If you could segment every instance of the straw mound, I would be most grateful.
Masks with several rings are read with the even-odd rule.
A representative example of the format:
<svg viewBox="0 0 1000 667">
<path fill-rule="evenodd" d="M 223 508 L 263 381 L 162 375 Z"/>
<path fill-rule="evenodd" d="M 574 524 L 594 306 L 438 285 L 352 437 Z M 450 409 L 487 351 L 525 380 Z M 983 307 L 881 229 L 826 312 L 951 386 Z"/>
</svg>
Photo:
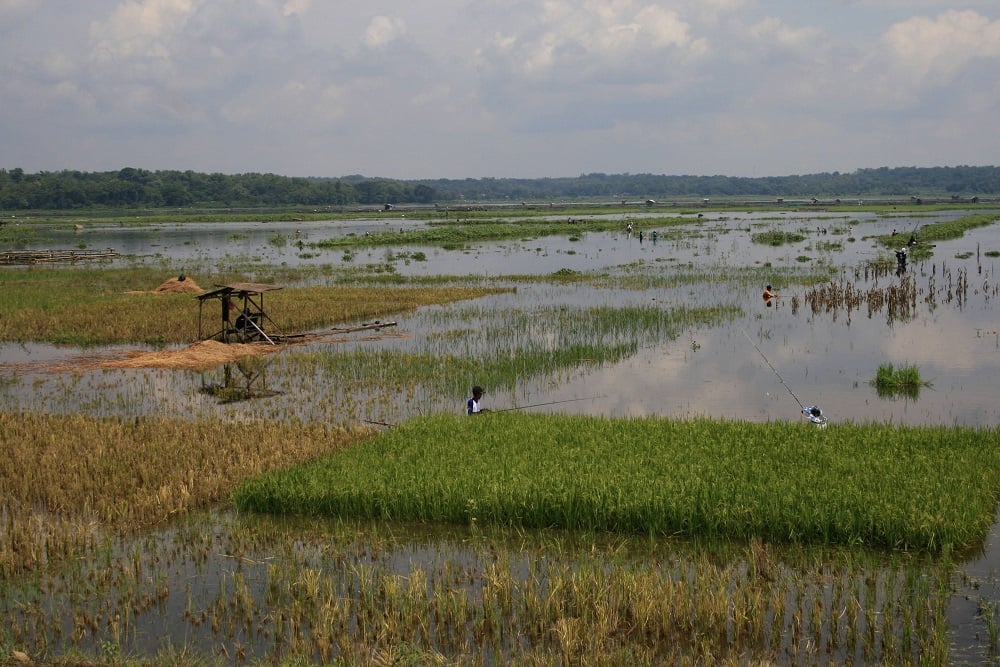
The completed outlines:
<svg viewBox="0 0 1000 667">
<path fill-rule="evenodd" d="M 143 368 L 200 369 L 209 368 L 250 356 L 254 356 L 276 351 L 281 348 L 275 346 L 260 344 L 228 344 L 212 340 L 203 340 L 181 349 L 150 352 L 133 352 L 128 358 L 103 362 L 101 367 L 120 368 Z"/>
<path fill-rule="evenodd" d="M 175 277 L 164 282 L 152 291 L 155 293 L 200 293 L 204 291 L 200 286 L 198 286 L 192 278 L 187 277 L 182 281 Z"/>
</svg>

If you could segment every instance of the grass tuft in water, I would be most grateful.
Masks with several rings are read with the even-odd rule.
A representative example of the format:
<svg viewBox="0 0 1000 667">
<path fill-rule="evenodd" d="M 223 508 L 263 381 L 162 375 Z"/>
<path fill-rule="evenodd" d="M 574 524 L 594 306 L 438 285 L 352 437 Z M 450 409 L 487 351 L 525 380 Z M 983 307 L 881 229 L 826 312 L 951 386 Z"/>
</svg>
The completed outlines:
<svg viewBox="0 0 1000 667">
<path fill-rule="evenodd" d="M 890 363 L 879 365 L 875 378 L 871 381 L 871 385 L 875 387 L 880 397 L 892 397 L 898 395 L 903 395 L 907 397 L 916 399 L 921 388 L 930 386 L 929 382 L 922 379 L 918 368 L 914 365 L 901 366 L 897 367 Z"/>
</svg>

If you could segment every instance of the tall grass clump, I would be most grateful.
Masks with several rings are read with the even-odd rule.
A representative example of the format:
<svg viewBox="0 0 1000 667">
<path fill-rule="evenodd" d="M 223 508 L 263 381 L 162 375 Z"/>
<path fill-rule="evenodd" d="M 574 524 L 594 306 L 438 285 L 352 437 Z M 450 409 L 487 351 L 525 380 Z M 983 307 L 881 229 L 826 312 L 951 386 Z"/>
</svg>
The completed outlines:
<svg viewBox="0 0 1000 667">
<path fill-rule="evenodd" d="M 875 378 L 871 381 L 871 385 L 875 387 L 879 396 L 889 397 L 897 395 L 903 395 L 913 399 L 917 398 L 922 387 L 929 386 L 929 382 L 922 379 L 918 368 L 914 365 L 907 365 L 897 367 L 890 363 L 885 363 L 878 367 Z"/>
<path fill-rule="evenodd" d="M 934 551 L 964 547 L 981 540 L 993 520 L 997 494 L 1000 490 L 1000 453 L 992 444 L 996 429 L 838 425 L 825 429 L 808 428 L 804 424 L 626 419 L 505 413 L 472 418 L 441 415 L 420 418 L 388 430 L 378 438 L 315 463 L 267 474 L 239 485 L 234 497 L 244 510 L 305 515 L 321 514 L 449 523 L 483 522 L 534 528 L 546 527 L 670 535 L 870 546 Z"/>
</svg>

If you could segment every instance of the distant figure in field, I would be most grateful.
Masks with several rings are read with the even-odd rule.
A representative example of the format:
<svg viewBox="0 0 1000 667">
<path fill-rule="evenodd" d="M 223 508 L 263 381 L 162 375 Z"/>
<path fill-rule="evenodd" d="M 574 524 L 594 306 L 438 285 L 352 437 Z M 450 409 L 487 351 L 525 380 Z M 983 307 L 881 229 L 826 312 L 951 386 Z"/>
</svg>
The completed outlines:
<svg viewBox="0 0 1000 667">
<path fill-rule="evenodd" d="M 907 251 L 905 247 L 900 247 L 895 253 L 898 267 L 899 271 L 905 271 L 907 263 Z"/>
<path fill-rule="evenodd" d="M 771 307 L 773 300 L 779 296 L 779 295 L 772 291 L 772 285 L 767 285 L 762 293 L 762 297 L 767 307 Z"/>
<path fill-rule="evenodd" d="M 477 385 L 472 388 L 472 397 L 467 402 L 467 414 L 474 415 L 489 411 L 481 407 L 481 399 L 484 393 L 483 388 Z"/>
</svg>

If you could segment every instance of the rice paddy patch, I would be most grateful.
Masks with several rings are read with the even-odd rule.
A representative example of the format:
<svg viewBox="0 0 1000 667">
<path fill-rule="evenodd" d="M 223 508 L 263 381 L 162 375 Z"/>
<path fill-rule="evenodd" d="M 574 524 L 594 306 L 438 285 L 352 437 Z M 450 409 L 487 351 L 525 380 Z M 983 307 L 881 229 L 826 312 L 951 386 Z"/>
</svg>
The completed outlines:
<svg viewBox="0 0 1000 667">
<path fill-rule="evenodd" d="M 992 523 L 1000 484 L 1000 453 L 995 446 L 996 429 L 836 425 L 821 430 L 802 423 L 748 423 L 701 420 L 613 419 L 504 413 L 469 417 L 442 415 L 419 418 L 392 428 L 373 440 L 313 463 L 267 474 L 241 484 L 234 496 L 238 508 L 248 511 L 301 515 L 325 515 L 461 524 L 478 522 L 535 528 L 551 527 L 660 535 L 680 535 L 787 542 L 856 545 L 935 552 L 966 547 L 982 539 Z"/>
</svg>

